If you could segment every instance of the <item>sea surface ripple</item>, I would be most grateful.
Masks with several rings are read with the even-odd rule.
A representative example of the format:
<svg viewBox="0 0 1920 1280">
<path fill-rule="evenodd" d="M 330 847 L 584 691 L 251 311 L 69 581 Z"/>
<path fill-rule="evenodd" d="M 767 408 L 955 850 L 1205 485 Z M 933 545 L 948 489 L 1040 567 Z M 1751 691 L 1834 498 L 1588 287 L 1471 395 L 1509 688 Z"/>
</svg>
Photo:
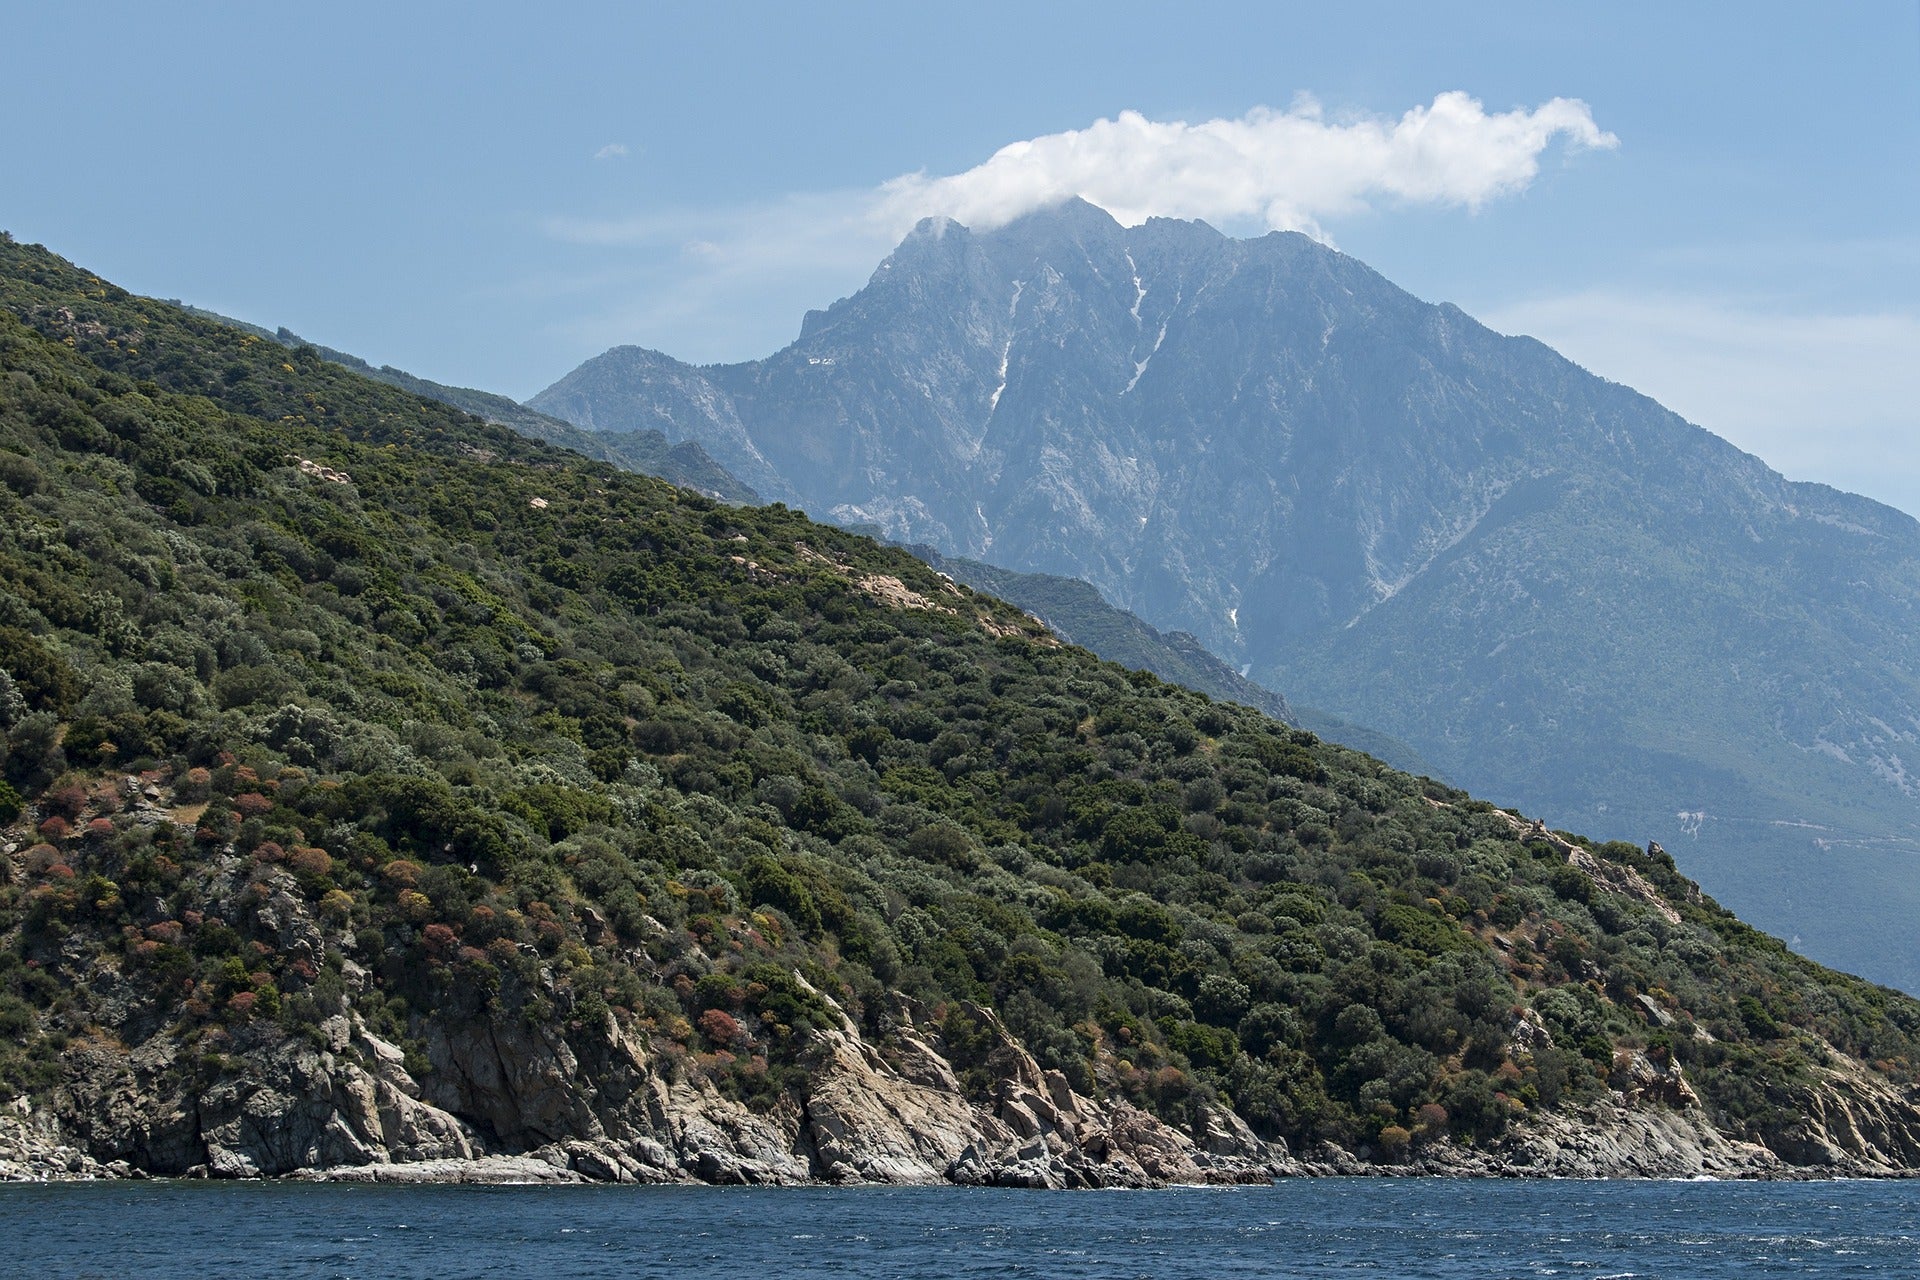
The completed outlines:
<svg viewBox="0 0 1920 1280">
<path fill-rule="evenodd" d="M 1269 1187 L 1066 1193 L 934 1188 L 484 1187 L 171 1182 L 0 1186 L 0 1274 L 52 1278 L 274 1276 L 316 1280 L 598 1277 L 1137 1277 L 1166 1280 L 1301 1276 L 1654 1278 L 1920 1276 L 1920 1182 L 1730 1183 L 1386 1180 L 1292 1180 Z"/>
</svg>

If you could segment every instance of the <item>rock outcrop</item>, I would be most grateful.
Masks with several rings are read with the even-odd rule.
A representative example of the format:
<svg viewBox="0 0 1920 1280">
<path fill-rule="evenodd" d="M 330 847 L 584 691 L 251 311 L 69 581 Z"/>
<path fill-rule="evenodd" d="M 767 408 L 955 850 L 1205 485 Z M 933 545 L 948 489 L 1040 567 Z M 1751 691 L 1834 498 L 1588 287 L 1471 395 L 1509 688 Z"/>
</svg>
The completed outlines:
<svg viewBox="0 0 1920 1280">
<path fill-rule="evenodd" d="M 1793 1170 L 1766 1146 L 1730 1139 L 1715 1129 L 1702 1112 L 1656 1105 L 1632 1107 L 1619 1104 L 1601 1105 L 1552 1115 L 1511 1139 L 1486 1165 L 1486 1171 L 1502 1175 L 1547 1177 L 1756 1178 L 1793 1176 Z"/>
<path fill-rule="evenodd" d="M 1395 1155 L 1327 1146 L 1297 1155 L 1259 1138 L 1230 1110 L 1202 1107 L 1192 1128 L 1176 1128 L 1116 1097 L 1093 1100 L 1038 1063 L 988 1009 L 966 1010 L 988 1032 L 988 1092 L 968 1091 L 931 1026 L 904 1025 L 877 1047 L 848 1019 L 814 1032 L 808 1080 L 796 1100 L 759 1113 L 615 1028 L 573 1044 L 540 1027 L 486 1022 L 434 1030 L 426 1085 L 407 1070 L 403 1053 L 347 1014 L 327 1020 L 317 1040 L 266 1029 L 192 1062 L 162 1036 L 127 1051 L 103 1042 L 75 1049 L 64 1085 L 41 1107 L 22 1099 L 0 1109 L 0 1179 L 79 1179 L 161 1175 L 222 1178 L 281 1177 L 379 1182 L 866 1183 L 1081 1188 L 1262 1181 L 1281 1176 L 1384 1175 L 1757 1178 L 1900 1175 L 1920 1164 L 1915 1104 L 1845 1062 L 1822 1068 L 1800 1123 L 1757 1144 L 1716 1130 L 1679 1069 L 1628 1051 L 1615 1059 L 1612 1101 L 1536 1117 L 1487 1150 L 1432 1140 Z"/>
<path fill-rule="evenodd" d="M 985 1008 L 972 1010 L 993 1035 L 991 1096 L 968 1096 L 950 1062 L 916 1028 L 902 1028 L 882 1054 L 849 1019 L 814 1033 L 809 1077 L 798 1103 L 758 1113 L 616 1029 L 572 1042 L 547 1027 L 485 1019 L 456 1026 L 431 1023 L 425 1085 L 408 1072 L 403 1051 L 370 1032 L 356 1016 L 335 1016 L 322 1025 L 318 1041 L 262 1026 L 227 1044 L 228 1053 L 189 1058 L 180 1045 L 161 1035 L 129 1050 L 103 1042 L 76 1049 L 50 1107 L 33 1109 L 23 1100 L 0 1116 L 0 1180 L 157 1175 L 226 1178 L 277 1176 L 401 1182 L 481 1182 L 936 1183 L 1063 1188 L 1266 1180 L 1288 1169 L 1285 1148 L 1261 1141 L 1232 1112 L 1209 1108 L 1194 1132 L 1181 1131 L 1120 1100 L 1097 1102 L 1075 1092 L 1059 1072 L 1045 1071 Z"/>
<path fill-rule="evenodd" d="M 1808 1093 L 1799 1122 L 1768 1141 L 1791 1163 L 1838 1176 L 1893 1167 L 1913 1168 L 1920 1160 L 1920 1128 L 1913 1123 L 1917 1097 L 1897 1092 L 1844 1059 L 1815 1071 L 1821 1087 Z"/>
<path fill-rule="evenodd" d="M 283 1174 L 305 1167 L 470 1158 L 483 1152 L 464 1122 L 418 1098 L 418 1087 L 402 1065 L 402 1053 L 345 1016 L 333 1017 L 320 1027 L 321 1044 L 266 1028 L 228 1046 L 233 1054 L 193 1058 L 172 1038 L 158 1035 L 128 1052 L 102 1042 L 75 1051 L 55 1108 L 70 1139 L 96 1157 L 164 1175 L 247 1177 Z"/>
</svg>

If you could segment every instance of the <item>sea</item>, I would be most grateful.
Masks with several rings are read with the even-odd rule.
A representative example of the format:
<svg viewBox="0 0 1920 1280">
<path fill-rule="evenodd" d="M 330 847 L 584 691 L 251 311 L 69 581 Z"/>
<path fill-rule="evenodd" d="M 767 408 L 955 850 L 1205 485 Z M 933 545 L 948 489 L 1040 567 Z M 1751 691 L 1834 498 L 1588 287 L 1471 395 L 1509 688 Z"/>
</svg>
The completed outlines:
<svg viewBox="0 0 1920 1280">
<path fill-rule="evenodd" d="M 935 1188 L 494 1187 L 176 1182 L 0 1185 L 0 1274 L 23 1277 L 242 1277 L 357 1278 L 774 1277 L 1103 1277 L 1210 1280 L 1234 1277 L 1675 1277 L 1920 1277 L 1920 1182 L 1724 1183 L 1720 1182 L 1325 1179 L 1236 1188 L 1060 1192 Z"/>
</svg>

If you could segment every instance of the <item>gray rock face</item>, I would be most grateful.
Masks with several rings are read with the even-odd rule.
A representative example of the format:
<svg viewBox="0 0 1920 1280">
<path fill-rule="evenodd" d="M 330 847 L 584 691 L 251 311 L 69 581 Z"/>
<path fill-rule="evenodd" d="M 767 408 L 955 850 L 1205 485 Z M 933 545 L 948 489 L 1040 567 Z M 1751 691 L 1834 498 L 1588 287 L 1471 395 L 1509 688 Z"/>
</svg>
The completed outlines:
<svg viewBox="0 0 1920 1280">
<path fill-rule="evenodd" d="M 1154 220 L 1132 230 L 1076 201 L 981 235 L 942 221 L 916 228 L 856 295 L 810 316 L 798 341 L 761 362 L 697 369 L 626 347 L 590 361 L 535 399 L 535 406 L 597 429 L 652 427 L 700 442 L 763 493 L 830 518 L 1012 569 L 1077 576 L 1157 628 L 1190 632 L 1229 664 L 1305 706 L 1394 735 L 1456 784 L 1607 838 L 1657 840 L 1738 913 L 1837 965 L 1920 991 L 1920 885 L 1902 868 L 1920 847 L 1920 641 L 1920 524 L 1873 502 L 1783 477 L 1633 391 L 1591 376 L 1533 340 L 1496 335 L 1459 311 L 1414 299 L 1354 260 L 1294 234 L 1231 241 L 1201 224 Z"/>
<path fill-rule="evenodd" d="M 904 1070 L 862 1039 L 850 1023 L 818 1033 L 817 1058 L 801 1104 L 758 1115 L 649 1054 L 614 1029 L 583 1052 L 537 1027 L 495 1021 L 435 1030 L 433 1086 L 425 1091 L 402 1067 L 400 1053 L 345 1015 L 329 1021 L 327 1049 L 262 1028 L 237 1068 L 197 1081 L 172 1044 L 157 1039 L 124 1054 L 99 1049 L 74 1057 L 70 1082 L 49 1111 L 19 1103 L 0 1115 L 0 1178 L 85 1178 L 153 1174 L 231 1178 L 287 1176 L 373 1181 L 570 1181 L 771 1184 L 811 1182 L 960 1183 L 1046 1187 L 1128 1186 L 1269 1179 L 1284 1168 L 1285 1150 L 1263 1143 L 1229 1112 L 1211 1110 L 1198 1133 L 1182 1133 L 1121 1102 L 1098 1104 L 1073 1092 L 1059 1073 L 1045 1073 L 984 1009 L 974 1011 L 999 1037 L 996 1060 L 1004 1074 L 990 1103 L 965 1097 L 947 1060 L 911 1031 L 902 1035 Z M 424 1091 L 451 1104 L 445 1110 L 420 1096 Z"/>
<path fill-rule="evenodd" d="M 179 1045 L 162 1034 L 123 1054 L 98 1046 L 75 1053 L 61 1111 L 72 1138 L 102 1160 L 122 1160 L 151 1174 L 244 1177 L 284 1174 L 303 1167 L 414 1160 L 463 1159 L 481 1153 L 465 1123 L 417 1098 L 418 1088 L 399 1062 L 399 1052 L 344 1017 L 330 1020 L 331 1046 L 323 1049 L 268 1029 L 251 1034 L 252 1042 L 243 1046 L 245 1070 L 224 1070 L 205 1078 L 206 1067 L 187 1060 Z"/>
<path fill-rule="evenodd" d="M 602 366 L 575 385 L 551 388 L 541 396 L 552 407 L 543 411 L 581 427 L 606 434 L 657 430 L 673 441 L 698 441 L 714 460 L 769 501 L 796 501 L 797 493 L 753 441 L 728 394 L 699 371 L 657 353 L 626 346 L 607 353 Z M 641 394 L 627 395 L 627 387 L 645 388 Z M 681 424 L 699 422 L 699 430 L 689 431 Z"/>
<path fill-rule="evenodd" d="M 1492 1167 L 1497 1172 L 1548 1177 L 1750 1178 L 1791 1176 L 1792 1170 L 1765 1146 L 1731 1139 L 1715 1130 L 1698 1111 L 1605 1106 L 1549 1120 L 1510 1143 Z"/>
<path fill-rule="evenodd" d="M 516 1021 L 439 1029 L 433 1042 L 433 1087 L 425 1089 L 405 1070 L 401 1053 L 345 1014 L 327 1021 L 323 1047 L 264 1027 L 233 1048 L 225 1070 L 193 1069 L 163 1037 L 123 1052 L 97 1045 L 71 1058 L 68 1085 L 37 1107 L 22 1099 L 0 1110 L 0 1180 L 173 1176 L 236 1178 L 281 1176 L 375 1182 L 929 1183 L 1062 1189 L 1241 1182 L 1326 1174 L 1711 1177 L 1889 1176 L 1920 1168 L 1920 1107 L 1838 1054 L 1800 1101 L 1803 1120 L 1757 1144 L 1715 1129 L 1680 1071 L 1629 1051 L 1615 1060 L 1612 1103 L 1535 1117 L 1488 1150 L 1424 1140 L 1402 1154 L 1325 1148 L 1297 1155 L 1259 1138 L 1228 1109 L 1202 1108 L 1191 1130 L 1175 1128 L 1115 1097 L 1095 1101 L 1075 1091 L 1061 1073 L 1043 1070 L 987 1009 L 967 1010 L 990 1034 L 988 1094 L 968 1094 L 932 1032 L 903 1027 L 881 1050 L 848 1022 L 815 1031 L 806 1086 L 793 1100 L 757 1114 L 613 1029 L 565 1043 Z M 1539 1047 L 1545 1032 L 1520 1026 L 1515 1043 Z"/>
<path fill-rule="evenodd" d="M 124 1162 L 104 1163 L 68 1144 L 66 1133 L 58 1118 L 43 1108 L 36 1108 L 28 1098 L 21 1097 L 0 1109 L 0 1181 L 88 1180 L 98 1178 L 134 1176 L 134 1168 Z"/>
</svg>

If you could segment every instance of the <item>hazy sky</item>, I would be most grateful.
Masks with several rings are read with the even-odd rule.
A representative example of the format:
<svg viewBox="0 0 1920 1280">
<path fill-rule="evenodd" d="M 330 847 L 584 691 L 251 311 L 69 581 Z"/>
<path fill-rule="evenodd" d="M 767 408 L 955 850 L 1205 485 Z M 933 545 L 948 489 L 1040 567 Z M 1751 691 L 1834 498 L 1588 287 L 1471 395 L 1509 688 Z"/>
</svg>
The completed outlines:
<svg viewBox="0 0 1920 1280">
<path fill-rule="evenodd" d="M 1452 301 L 1501 330 L 1536 334 L 1599 374 L 1636 386 L 1797 478 L 1822 480 L 1920 510 L 1920 3 L 1503 5 L 1062 4 L 1034 6 L 969 5 L 634 5 L 345 4 L 305 6 L 14 5 L 0 43 L 0 107 L 12 127 L 0 158 L 0 224 L 138 291 L 205 305 L 445 381 L 528 396 L 606 346 L 631 341 L 699 362 L 760 357 L 795 337 L 802 313 L 858 289 L 912 215 L 938 209 L 983 222 L 1075 189 L 1124 216 L 1200 216 L 1237 235 L 1288 225 L 1318 233 L 1423 298 Z"/>
</svg>

